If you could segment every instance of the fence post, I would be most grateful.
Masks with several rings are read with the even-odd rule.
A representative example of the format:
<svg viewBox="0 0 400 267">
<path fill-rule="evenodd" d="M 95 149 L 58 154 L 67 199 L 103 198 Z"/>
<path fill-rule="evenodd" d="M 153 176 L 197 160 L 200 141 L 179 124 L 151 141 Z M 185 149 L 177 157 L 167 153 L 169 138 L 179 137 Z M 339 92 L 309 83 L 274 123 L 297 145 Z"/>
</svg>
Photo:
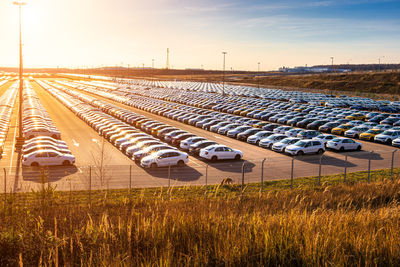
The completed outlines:
<svg viewBox="0 0 400 267">
<path fill-rule="evenodd" d="M 264 163 L 266 160 L 266 158 L 264 158 L 262 162 L 261 171 L 261 195 L 263 192 L 263 188 L 264 176 L 263 178 L 264 174 Z"/>
<path fill-rule="evenodd" d="M 6 211 L 7 201 L 7 177 L 6 168 L 3 168 L 4 174 L 4 211 Z"/>
<path fill-rule="evenodd" d="M 131 204 L 132 202 L 132 165 L 130 165 L 129 168 L 129 200 Z"/>
<path fill-rule="evenodd" d="M 344 183 L 346 183 L 347 169 L 347 165 L 348 155 L 345 155 L 345 162 L 344 167 L 345 165 L 344 172 Z"/>
<path fill-rule="evenodd" d="M 241 189 L 241 193 L 243 196 L 244 184 L 244 169 L 245 163 L 243 163 L 242 166 L 242 180 Z"/>
<path fill-rule="evenodd" d="M 171 189 L 170 188 L 171 174 L 171 167 L 169 164 L 168 169 L 168 197 L 170 201 L 170 193 Z"/>
<path fill-rule="evenodd" d="M 91 176 L 91 166 L 89 166 L 89 205 L 91 205 L 91 185 L 92 181 Z"/>
<path fill-rule="evenodd" d="M 208 166 L 210 165 L 206 164 L 206 168 L 205 173 L 206 171 L 205 178 L 205 195 L 207 198 L 208 188 Z"/>
<path fill-rule="evenodd" d="M 291 168 L 291 189 L 293 189 L 293 185 L 294 173 L 294 163 L 295 157 L 292 157 Z"/>
<path fill-rule="evenodd" d="M 371 165 L 371 160 L 373 152 L 374 151 L 371 151 L 368 159 L 368 183 L 370 183 L 370 179 Z"/>
<path fill-rule="evenodd" d="M 319 159 L 319 169 L 318 182 L 319 187 L 321 184 L 321 179 L 322 165 L 322 159 L 323 155 L 321 155 Z"/>
<path fill-rule="evenodd" d="M 394 158 L 395 154 L 397 151 L 397 149 L 393 151 L 392 154 L 391 169 L 391 180 L 393 180 L 393 176 L 394 162 Z"/>
</svg>

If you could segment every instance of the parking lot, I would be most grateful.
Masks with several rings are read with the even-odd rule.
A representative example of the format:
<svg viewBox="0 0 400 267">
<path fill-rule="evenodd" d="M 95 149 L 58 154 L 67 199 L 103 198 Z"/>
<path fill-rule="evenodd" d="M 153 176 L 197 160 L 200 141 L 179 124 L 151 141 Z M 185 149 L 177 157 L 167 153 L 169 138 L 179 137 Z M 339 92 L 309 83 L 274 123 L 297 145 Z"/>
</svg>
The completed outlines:
<svg viewBox="0 0 400 267">
<path fill-rule="evenodd" d="M 171 182 L 168 177 L 172 178 L 173 185 L 220 183 L 223 178 L 230 177 L 237 181 L 241 179 L 243 163 L 247 181 L 259 181 L 264 157 L 264 179 L 278 179 L 289 178 L 291 173 L 292 157 L 286 153 L 280 153 L 215 132 L 187 123 L 191 120 L 204 115 L 203 124 L 210 123 L 210 127 L 224 121 L 252 126 L 257 124 L 255 120 L 266 124 L 271 120 L 250 117 L 255 111 L 266 112 L 267 104 L 279 110 L 274 116 L 279 118 L 297 113 L 305 114 L 304 110 L 311 107 L 315 110 L 321 108 L 320 113 L 307 112 L 314 115 L 313 120 L 332 118 L 333 114 L 326 116 L 330 111 L 338 114 L 338 107 L 328 107 L 326 99 L 321 96 L 289 93 L 302 100 L 306 99 L 316 105 L 297 103 L 280 92 L 268 91 L 269 96 L 279 95 L 280 99 L 275 99 L 255 97 L 254 92 L 249 96 L 244 93 L 252 90 L 226 86 L 225 96 L 221 95 L 220 86 L 211 84 L 179 84 L 132 81 L 122 84 L 106 82 L 60 79 L 29 80 L 29 85 L 48 114 L 52 122 L 75 159 L 73 166 L 58 166 L 46 168 L 46 179 L 56 184 L 59 190 L 77 189 L 87 189 L 89 185 L 95 187 L 125 188 L 129 186 L 141 187 L 166 186 Z M 152 128 L 166 124 L 188 133 L 208 140 L 242 153 L 240 159 L 215 162 L 190 154 L 184 167 L 148 169 L 140 166 L 140 162 L 136 162 L 129 157 L 104 135 L 99 135 L 99 131 L 89 122 L 94 117 L 98 120 L 112 120 L 127 131 L 149 134 Z M 323 174 L 341 173 L 346 165 L 348 171 L 367 170 L 369 158 L 373 160 L 372 169 L 390 168 L 394 146 L 352 138 L 362 145 L 362 151 L 335 151 L 327 150 L 323 155 Z M 14 149 L 17 126 L 18 105 L 14 105 L 11 112 L 9 129 L 4 144 L 4 150 L 0 163 L 7 175 L 6 183 L 8 190 L 23 191 L 40 185 L 41 175 L 39 170 L 30 166 L 23 167 L 21 163 L 23 155 Z M 295 177 L 318 175 L 319 155 L 297 155 L 295 165 Z M 139 128 L 131 126 L 133 116 L 140 117 L 143 121 Z M 1 85 L 0 90 L 2 96 L 14 83 L 9 81 Z M 158 138 L 146 140 L 149 146 L 166 142 Z M 372 110 L 378 105 L 372 101 L 366 101 Z M 359 106 L 359 99 L 345 100 Z M 147 132 L 140 127 L 146 123 L 150 126 Z M 315 104 L 319 101 L 326 101 L 324 107 Z M 394 163 L 395 167 L 399 165 L 396 152 Z M 329 103 L 341 105 L 336 98 Z M 343 112 L 348 112 L 350 107 L 345 107 Z M 188 152 L 179 148 L 178 153 Z M 350 115 L 360 110 L 353 109 Z M 347 155 L 348 161 L 344 162 Z"/>
</svg>

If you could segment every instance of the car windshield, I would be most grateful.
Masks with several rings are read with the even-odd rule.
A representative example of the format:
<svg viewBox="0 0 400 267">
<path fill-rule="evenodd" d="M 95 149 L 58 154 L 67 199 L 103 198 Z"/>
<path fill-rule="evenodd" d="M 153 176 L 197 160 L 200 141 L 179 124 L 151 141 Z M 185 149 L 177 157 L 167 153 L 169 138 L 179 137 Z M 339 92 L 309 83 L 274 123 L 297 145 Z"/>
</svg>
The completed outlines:
<svg viewBox="0 0 400 267">
<path fill-rule="evenodd" d="M 331 141 L 336 143 L 341 141 L 341 139 L 337 138 L 336 138 L 332 140 Z"/>
<path fill-rule="evenodd" d="M 281 143 L 285 144 L 289 144 L 292 140 L 293 139 L 284 139 L 280 141 Z"/>
<path fill-rule="evenodd" d="M 390 131 L 389 131 L 385 131 L 381 134 L 391 136 L 395 133 L 394 132 Z"/>
<path fill-rule="evenodd" d="M 303 147 L 308 143 L 304 141 L 299 141 L 294 144 L 299 147 Z"/>
</svg>

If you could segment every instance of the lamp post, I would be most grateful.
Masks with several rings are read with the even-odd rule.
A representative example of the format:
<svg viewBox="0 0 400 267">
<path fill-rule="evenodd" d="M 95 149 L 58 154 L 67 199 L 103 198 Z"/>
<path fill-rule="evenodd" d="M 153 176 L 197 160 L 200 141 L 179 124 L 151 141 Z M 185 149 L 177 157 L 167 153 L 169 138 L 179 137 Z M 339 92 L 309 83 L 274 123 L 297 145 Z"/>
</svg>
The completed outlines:
<svg viewBox="0 0 400 267">
<path fill-rule="evenodd" d="M 259 78 L 257 76 L 257 83 L 259 89 L 260 87 Z M 258 64 L 258 75 L 260 71 L 260 62 L 256 63 Z"/>
<path fill-rule="evenodd" d="M 22 47 L 22 43 L 21 22 L 21 12 L 22 6 L 26 5 L 26 3 L 22 1 L 14 1 L 13 4 L 18 6 L 19 8 L 19 111 L 18 126 L 19 130 L 16 145 L 17 147 L 21 147 L 24 143 L 24 139 L 22 131 L 22 109 L 23 95 L 22 97 L 23 91 L 23 64 Z"/>
<path fill-rule="evenodd" d="M 228 52 L 222 52 L 223 56 L 223 81 L 222 96 L 226 95 L 225 94 L 224 92 L 225 76 L 225 57 L 227 53 Z"/>
<path fill-rule="evenodd" d="M 381 67 L 381 59 L 385 57 L 383 56 L 382 56 L 378 58 L 378 70 L 380 73 Z"/>
<path fill-rule="evenodd" d="M 334 74 L 334 70 L 333 63 L 334 57 L 330 57 L 331 61 L 331 67 L 332 65 L 331 70 Z M 333 93 L 333 76 L 332 78 L 331 87 L 331 91 L 330 95 L 334 94 Z"/>
</svg>

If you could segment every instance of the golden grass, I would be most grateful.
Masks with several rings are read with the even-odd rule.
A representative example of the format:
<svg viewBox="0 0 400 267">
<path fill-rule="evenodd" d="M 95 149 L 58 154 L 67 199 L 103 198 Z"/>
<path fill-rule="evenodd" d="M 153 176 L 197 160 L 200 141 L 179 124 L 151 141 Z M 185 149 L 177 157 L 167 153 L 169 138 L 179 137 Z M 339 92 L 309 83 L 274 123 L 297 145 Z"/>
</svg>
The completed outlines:
<svg viewBox="0 0 400 267">
<path fill-rule="evenodd" d="M 275 191 L 268 187 L 262 196 L 256 190 L 247 192 L 243 197 L 231 186 L 210 188 L 208 195 L 194 193 L 195 189 L 189 187 L 175 188 L 169 201 L 165 189 L 139 190 L 134 192 L 130 203 L 128 194 L 108 193 L 109 200 L 104 200 L 101 192 L 93 193 L 93 203 L 89 206 L 78 201 L 68 200 L 69 192 L 63 193 L 56 192 L 50 187 L 41 192 L 25 195 L 25 201 L 11 205 L 17 196 L 10 196 L 7 210 L 3 209 L 0 224 L 0 266 L 15 266 L 22 263 L 26 266 L 142 266 L 179 266 L 183 265 L 200 266 L 226 265 L 231 266 L 289 265 L 304 266 L 350 265 L 369 266 L 398 266 L 400 262 L 400 181 L 385 180 L 380 182 L 297 187 L 293 190 L 283 188 Z M 76 198 L 84 196 L 85 192 L 79 192 L 72 196 Z"/>
</svg>

